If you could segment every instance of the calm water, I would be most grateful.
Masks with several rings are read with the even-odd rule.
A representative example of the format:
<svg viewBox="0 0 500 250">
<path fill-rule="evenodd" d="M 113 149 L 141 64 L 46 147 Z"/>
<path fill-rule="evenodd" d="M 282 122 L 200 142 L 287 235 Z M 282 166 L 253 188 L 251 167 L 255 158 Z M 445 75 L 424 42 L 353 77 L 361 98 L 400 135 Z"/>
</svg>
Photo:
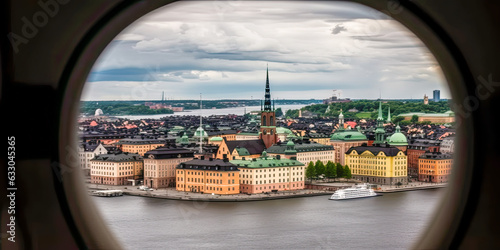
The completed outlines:
<svg viewBox="0 0 500 250">
<path fill-rule="evenodd" d="M 144 115 L 132 115 L 118 116 L 116 117 L 131 119 L 131 120 L 136 119 L 142 119 L 153 118 L 158 119 L 166 116 L 179 115 L 191 115 L 198 116 L 201 114 L 202 116 L 221 115 L 226 115 L 230 114 L 239 115 L 243 115 L 252 111 L 259 111 L 261 107 L 259 106 L 249 106 L 245 107 L 226 108 L 220 109 L 200 109 L 188 110 L 185 112 L 176 112 L 173 114 L 166 114 Z M 277 105 L 276 108 L 282 107 L 281 108 L 284 114 L 288 109 L 299 109 L 307 105 L 302 104 L 298 105 Z"/>
<path fill-rule="evenodd" d="M 254 202 L 216 203 L 177 201 L 129 196 L 111 198 L 93 197 L 111 229 L 127 249 L 189 249 L 208 248 L 231 249 L 388 249 L 406 249 L 411 247 L 414 242 L 425 228 L 445 190 L 429 190 L 387 194 L 379 197 L 342 201 L 331 201 L 325 196 Z"/>
</svg>

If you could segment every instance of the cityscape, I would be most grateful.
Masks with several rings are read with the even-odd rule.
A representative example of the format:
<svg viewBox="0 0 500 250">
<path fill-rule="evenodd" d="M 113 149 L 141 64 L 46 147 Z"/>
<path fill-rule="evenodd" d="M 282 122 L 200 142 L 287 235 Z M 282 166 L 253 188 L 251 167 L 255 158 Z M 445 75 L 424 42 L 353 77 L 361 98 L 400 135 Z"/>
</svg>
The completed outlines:
<svg viewBox="0 0 500 250">
<path fill-rule="evenodd" d="M 431 113 L 413 112 L 391 116 L 389 101 L 371 101 L 378 104 L 376 119 L 345 118 L 341 108 L 338 118 L 325 117 L 299 108 L 299 117 L 285 117 L 294 110 L 276 113 L 277 109 L 271 98 L 269 75 L 267 71 L 264 99 L 260 110 L 251 110 L 243 115 L 227 115 L 202 117 L 173 115 L 159 119 L 130 120 L 105 115 L 101 109 L 97 109 L 94 115 L 80 117 L 81 139 L 80 149 L 81 165 L 92 184 L 141 186 L 153 189 L 174 188 L 178 191 L 224 195 L 244 193 L 254 194 L 306 189 L 317 189 L 334 190 L 339 186 L 314 186 L 314 183 L 333 178 L 399 187 L 415 182 L 434 183 L 446 183 L 451 170 L 454 138 L 454 114 L 451 110 L 443 113 Z M 327 105 L 327 110 L 335 104 L 353 102 L 348 99 L 340 99 L 335 97 L 324 100 L 324 104 L 313 104 L 310 106 Z M 150 109 L 162 109 L 182 111 L 183 107 L 173 108 L 162 103 L 152 105 L 146 101 Z M 254 171 L 267 173 L 276 171 L 274 166 L 284 165 L 278 170 L 283 173 L 258 175 Z M 432 102 L 439 102 L 439 90 L 435 90 Z M 421 103 L 430 105 L 426 95 Z M 384 105 L 388 106 L 385 117 L 382 109 Z M 210 166 L 221 166 L 215 170 Z M 216 178 L 206 178 L 215 174 Z"/>
<path fill-rule="evenodd" d="M 295 249 L 299 248 L 398 249 L 412 247 L 429 222 L 452 177 L 455 131 L 455 114 L 450 104 L 450 95 L 439 65 L 416 37 L 388 17 L 358 6 L 346 4 L 333 5 L 317 2 L 307 5 L 292 3 L 287 11 L 250 2 L 205 5 L 186 2 L 176 4 L 141 19 L 118 36 L 94 66 L 82 95 L 78 120 L 79 161 L 88 191 L 110 227 L 127 248 L 194 248 Z M 334 19 L 324 19 L 322 9 L 337 14 Z M 296 29 L 309 32 L 308 39 L 295 35 Z M 297 14 L 305 12 L 304 7 L 312 13 L 306 17 Z M 368 237 L 362 239 L 352 236 L 359 233 Z M 273 23 L 278 15 L 283 24 Z M 335 201 L 362 197 L 374 198 Z M 175 62 L 164 58 L 178 58 Z M 210 12 L 215 7 L 217 16 Z M 325 46 L 333 41 L 336 46 Z"/>
</svg>

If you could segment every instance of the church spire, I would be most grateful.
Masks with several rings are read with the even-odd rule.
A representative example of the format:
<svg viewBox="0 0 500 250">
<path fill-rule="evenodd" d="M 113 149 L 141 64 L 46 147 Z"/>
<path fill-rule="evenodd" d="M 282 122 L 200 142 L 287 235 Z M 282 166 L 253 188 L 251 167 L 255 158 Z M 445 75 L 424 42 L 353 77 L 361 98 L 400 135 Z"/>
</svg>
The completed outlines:
<svg viewBox="0 0 500 250">
<path fill-rule="evenodd" d="M 388 113 L 387 122 L 390 123 L 391 123 L 391 118 L 390 109 L 390 105 L 388 108 Z"/>
<path fill-rule="evenodd" d="M 381 102 L 379 102 L 379 108 L 377 122 L 377 127 L 375 131 L 375 139 L 374 144 L 380 144 L 384 143 L 385 137 L 385 130 L 383 125 L 383 121 L 382 112 Z"/>
<path fill-rule="evenodd" d="M 264 111 L 271 111 L 271 101 L 270 88 L 269 81 L 268 66 L 266 69 L 266 81 L 265 94 L 264 107 Z"/>
<path fill-rule="evenodd" d="M 345 130 L 344 129 L 344 115 L 342 113 L 342 109 L 340 109 L 339 120 L 339 126 L 338 130 L 341 131 Z"/>
<path fill-rule="evenodd" d="M 379 107 L 377 120 L 383 120 L 382 109 L 381 102 L 379 102 Z"/>
</svg>

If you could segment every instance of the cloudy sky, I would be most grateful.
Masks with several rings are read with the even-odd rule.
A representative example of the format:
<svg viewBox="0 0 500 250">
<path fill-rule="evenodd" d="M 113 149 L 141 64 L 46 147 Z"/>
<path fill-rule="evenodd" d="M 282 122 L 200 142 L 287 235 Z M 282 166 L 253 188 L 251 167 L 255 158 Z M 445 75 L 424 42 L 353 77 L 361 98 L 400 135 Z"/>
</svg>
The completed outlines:
<svg viewBox="0 0 500 250">
<path fill-rule="evenodd" d="M 330 97 L 333 89 L 341 90 L 341 97 L 376 99 L 380 95 L 384 98 L 423 98 L 424 93 L 431 97 L 433 89 L 440 89 L 442 99 L 450 97 L 441 69 L 430 52 L 413 34 L 400 24 L 384 14 L 360 5 L 344 3 L 318 2 L 286 2 L 216 1 L 194 2 L 190 1 L 171 4 L 146 15 L 131 25 L 112 41 L 94 66 L 82 95 L 82 100 L 137 100 L 160 99 L 163 90 L 167 99 L 198 99 L 201 92 L 205 99 L 262 99 L 264 95 L 266 64 L 269 68 L 272 98 L 305 99 L 324 99 Z"/>
</svg>

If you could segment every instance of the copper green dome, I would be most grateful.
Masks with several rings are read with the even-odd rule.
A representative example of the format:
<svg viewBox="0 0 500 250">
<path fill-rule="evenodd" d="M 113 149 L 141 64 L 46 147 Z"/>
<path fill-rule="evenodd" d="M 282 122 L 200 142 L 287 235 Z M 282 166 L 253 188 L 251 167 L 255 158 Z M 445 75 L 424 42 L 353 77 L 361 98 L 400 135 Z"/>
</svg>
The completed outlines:
<svg viewBox="0 0 500 250">
<path fill-rule="evenodd" d="M 389 145 L 394 146 L 404 146 L 408 145 L 407 139 L 405 135 L 404 134 L 400 132 L 400 128 L 399 123 L 396 128 L 396 131 L 388 140 Z"/>
<path fill-rule="evenodd" d="M 194 137 L 208 137 L 208 135 L 202 127 L 198 127 L 194 134 Z"/>
</svg>

